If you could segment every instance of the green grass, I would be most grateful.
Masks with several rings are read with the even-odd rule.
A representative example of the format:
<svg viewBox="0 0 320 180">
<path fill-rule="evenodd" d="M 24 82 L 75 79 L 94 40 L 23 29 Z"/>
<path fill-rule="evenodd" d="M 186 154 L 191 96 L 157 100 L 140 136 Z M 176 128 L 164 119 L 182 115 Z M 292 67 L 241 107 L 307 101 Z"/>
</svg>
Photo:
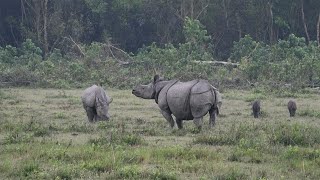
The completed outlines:
<svg viewBox="0 0 320 180">
<path fill-rule="evenodd" d="M 308 94 L 281 96 L 272 95 L 258 89 L 251 91 L 240 91 L 232 90 L 224 92 L 221 114 L 217 119 L 215 128 L 209 129 L 208 115 L 204 118 L 202 131 L 197 130 L 192 121 L 184 121 L 184 129 L 171 129 L 166 121 L 162 116 L 153 100 L 144 100 L 133 96 L 129 90 L 108 90 L 109 95 L 115 99 L 110 106 L 111 120 L 92 124 L 88 121 L 80 99 L 82 89 L 67 90 L 45 89 L 1 89 L 0 94 L 1 101 L 0 106 L 0 176 L 4 179 L 220 179 L 317 179 L 320 175 L 320 123 L 318 115 L 319 103 L 320 98 L 314 94 Z M 250 102 L 255 99 L 261 99 L 262 117 L 256 120 L 252 116 Z M 290 98 L 295 98 L 298 108 L 296 117 L 290 119 L 286 104 Z"/>
</svg>

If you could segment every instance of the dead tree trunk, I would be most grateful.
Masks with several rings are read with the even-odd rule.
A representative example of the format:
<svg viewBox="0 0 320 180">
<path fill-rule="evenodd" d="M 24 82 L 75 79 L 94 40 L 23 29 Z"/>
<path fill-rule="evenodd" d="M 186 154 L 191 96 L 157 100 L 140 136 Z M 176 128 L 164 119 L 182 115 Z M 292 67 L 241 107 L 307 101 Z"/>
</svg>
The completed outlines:
<svg viewBox="0 0 320 180">
<path fill-rule="evenodd" d="M 242 36 L 241 21 L 239 13 L 236 13 L 236 20 L 238 29 L 239 39 L 240 40 Z"/>
<path fill-rule="evenodd" d="M 48 41 L 47 26 L 47 19 L 48 15 L 47 17 L 48 12 L 47 11 L 48 0 L 44 0 L 44 5 L 43 9 L 44 7 L 43 14 L 43 21 L 44 35 L 43 33 L 44 45 L 43 43 L 44 47 L 44 58 L 46 58 L 48 53 Z"/>
<path fill-rule="evenodd" d="M 38 42 L 41 42 L 41 2 L 39 2 L 36 0 L 33 1 L 35 14 L 36 15 L 35 20 L 35 27 L 37 35 L 37 38 Z"/>
<path fill-rule="evenodd" d="M 229 18 L 228 15 L 229 17 L 228 13 L 227 6 L 226 2 L 227 4 L 226 0 L 223 0 L 222 4 L 223 2 L 224 14 L 226 22 L 226 27 L 229 28 Z"/>
<path fill-rule="evenodd" d="M 319 48 L 320 46 L 320 12 L 318 16 L 317 27 L 317 41 Z"/>
<path fill-rule="evenodd" d="M 305 34 L 306 34 L 307 44 L 310 42 L 310 36 L 309 35 L 307 26 L 305 18 L 304 9 L 304 3 L 303 2 L 304 0 L 299 1 L 301 2 L 301 12 L 302 20 L 304 28 Z"/>
<path fill-rule="evenodd" d="M 194 0 L 191 0 L 190 3 L 190 16 L 193 20 L 194 18 Z"/>
<path fill-rule="evenodd" d="M 272 5 L 269 1 L 268 3 L 269 11 L 270 18 L 269 31 L 269 36 L 270 44 L 273 44 L 274 37 L 273 26 L 274 17 L 273 16 Z"/>
</svg>

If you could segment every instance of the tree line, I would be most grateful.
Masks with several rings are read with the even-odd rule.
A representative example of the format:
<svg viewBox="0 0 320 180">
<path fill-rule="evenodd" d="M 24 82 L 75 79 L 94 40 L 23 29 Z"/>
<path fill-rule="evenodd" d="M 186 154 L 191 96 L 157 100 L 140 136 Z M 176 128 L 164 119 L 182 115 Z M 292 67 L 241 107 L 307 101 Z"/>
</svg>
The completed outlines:
<svg viewBox="0 0 320 180">
<path fill-rule="evenodd" d="M 93 42 L 111 43 L 127 52 L 137 53 L 144 45 L 148 46 L 154 42 L 160 47 L 169 44 L 177 45 L 186 41 L 183 32 L 183 27 L 186 17 L 200 21 L 205 27 L 213 45 L 210 50 L 216 59 L 229 59 L 234 42 L 238 41 L 246 35 L 250 35 L 255 41 L 262 42 L 271 45 L 282 39 L 287 39 L 291 33 L 299 37 L 305 37 L 307 43 L 315 40 L 319 46 L 320 12 L 320 0 L 315 0 L 6 0 L 0 2 L 0 46 L 10 45 L 18 47 L 28 38 L 41 48 L 43 59 L 55 49 L 59 49 L 66 54 L 74 44 L 89 44 Z"/>
</svg>

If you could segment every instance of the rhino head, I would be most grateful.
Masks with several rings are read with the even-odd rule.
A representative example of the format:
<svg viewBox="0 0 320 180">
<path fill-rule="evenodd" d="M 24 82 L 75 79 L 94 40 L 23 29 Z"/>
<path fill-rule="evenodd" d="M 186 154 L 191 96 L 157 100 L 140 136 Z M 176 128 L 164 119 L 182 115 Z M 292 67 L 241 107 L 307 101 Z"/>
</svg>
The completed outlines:
<svg viewBox="0 0 320 180">
<path fill-rule="evenodd" d="M 97 120 L 109 120 L 110 116 L 108 112 L 110 103 L 114 100 L 111 97 L 110 100 L 105 100 L 98 98 L 96 98 L 96 106 L 97 116 Z"/>
<path fill-rule="evenodd" d="M 164 79 L 158 75 L 155 75 L 153 81 L 146 85 L 138 85 L 132 90 L 132 94 L 138 97 L 145 99 L 155 99 L 156 90 L 155 89 L 155 84 L 160 81 Z"/>
</svg>

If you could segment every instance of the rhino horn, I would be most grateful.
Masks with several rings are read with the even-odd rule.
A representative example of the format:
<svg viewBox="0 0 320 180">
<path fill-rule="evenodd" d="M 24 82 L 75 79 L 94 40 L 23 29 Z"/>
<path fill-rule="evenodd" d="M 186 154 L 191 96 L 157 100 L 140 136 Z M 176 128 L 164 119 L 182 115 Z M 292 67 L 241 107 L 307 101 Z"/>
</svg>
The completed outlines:
<svg viewBox="0 0 320 180">
<path fill-rule="evenodd" d="M 157 73 L 154 77 L 154 83 L 159 82 L 157 81 L 161 78 L 160 77 Z"/>
<path fill-rule="evenodd" d="M 112 103 L 113 99 L 112 96 L 109 101 L 109 104 Z"/>
</svg>

